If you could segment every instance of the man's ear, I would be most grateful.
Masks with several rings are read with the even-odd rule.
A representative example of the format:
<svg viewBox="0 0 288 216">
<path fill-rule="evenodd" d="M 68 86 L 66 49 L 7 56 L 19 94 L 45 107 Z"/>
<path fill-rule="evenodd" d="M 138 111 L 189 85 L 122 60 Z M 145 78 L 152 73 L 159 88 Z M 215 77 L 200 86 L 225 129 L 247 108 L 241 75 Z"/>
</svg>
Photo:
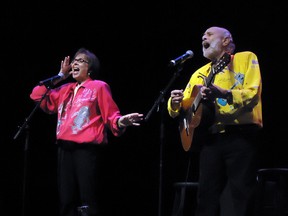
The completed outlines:
<svg viewBox="0 0 288 216">
<path fill-rule="evenodd" d="M 225 37 L 223 40 L 223 45 L 226 46 L 230 43 L 230 38 L 229 37 Z"/>
</svg>

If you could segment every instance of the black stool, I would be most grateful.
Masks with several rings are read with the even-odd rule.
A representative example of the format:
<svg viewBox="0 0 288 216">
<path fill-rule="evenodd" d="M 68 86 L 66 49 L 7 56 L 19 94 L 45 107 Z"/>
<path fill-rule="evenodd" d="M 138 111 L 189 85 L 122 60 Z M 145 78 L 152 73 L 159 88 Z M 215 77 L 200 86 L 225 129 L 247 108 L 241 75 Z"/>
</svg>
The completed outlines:
<svg viewBox="0 0 288 216">
<path fill-rule="evenodd" d="M 174 182 L 175 194 L 174 203 L 173 207 L 172 216 L 194 216 L 197 205 L 197 192 L 199 184 L 198 182 L 176 182 L 175 184 Z M 224 190 L 221 196 L 220 200 L 220 204 L 221 212 L 220 216 L 235 216 L 236 214 L 233 208 L 233 204 L 231 198 L 231 194 L 229 185 L 227 185 Z M 190 192 L 187 195 L 186 192 Z M 186 205 L 184 204 L 189 203 Z"/>
<path fill-rule="evenodd" d="M 258 196 L 256 208 L 258 215 L 265 216 L 288 216 L 288 168 L 264 168 L 258 170 L 257 176 L 258 186 L 259 186 L 258 190 Z"/>
<path fill-rule="evenodd" d="M 175 194 L 174 203 L 173 205 L 172 216 L 183 216 L 185 212 L 185 215 L 194 216 L 195 209 L 197 201 L 197 195 L 196 197 L 198 186 L 198 182 L 176 182 L 175 184 L 174 182 Z M 189 195 L 191 195 L 191 191 L 192 192 L 192 196 L 188 199 L 189 203 L 189 205 L 186 205 L 185 204 L 186 198 L 186 192 L 189 192 Z M 184 205 L 185 207 L 185 209 L 184 210 Z M 187 210 L 187 215 L 186 213 Z"/>
</svg>

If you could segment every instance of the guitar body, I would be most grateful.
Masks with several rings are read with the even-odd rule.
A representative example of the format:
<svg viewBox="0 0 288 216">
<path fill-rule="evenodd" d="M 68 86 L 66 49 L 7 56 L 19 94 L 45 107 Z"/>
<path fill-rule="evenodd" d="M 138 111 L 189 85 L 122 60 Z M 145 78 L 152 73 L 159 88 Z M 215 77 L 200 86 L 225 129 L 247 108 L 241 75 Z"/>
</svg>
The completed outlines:
<svg viewBox="0 0 288 216">
<path fill-rule="evenodd" d="M 194 131 L 196 127 L 198 127 L 201 122 L 202 114 L 202 105 L 201 103 L 197 109 L 196 108 L 192 106 L 199 93 L 199 88 L 195 85 L 192 92 L 191 98 L 188 99 L 182 102 L 182 111 L 180 115 L 179 128 L 182 145 L 184 150 L 187 151 L 190 149 L 194 134 Z"/>
<path fill-rule="evenodd" d="M 195 85 L 192 91 L 191 97 L 182 101 L 182 108 L 179 117 L 179 128 L 182 145 L 184 150 L 188 152 L 191 147 L 195 128 L 200 125 L 207 128 L 212 125 L 214 118 L 214 104 L 210 102 L 203 102 L 202 99 L 199 87 Z M 231 59 L 231 54 L 225 53 L 221 58 L 217 64 L 212 68 L 210 74 L 206 77 L 203 78 L 206 86 L 210 85 L 214 77 L 214 75 L 223 70 L 229 63 Z"/>
<path fill-rule="evenodd" d="M 213 103 L 203 102 L 201 102 L 198 107 L 196 111 L 192 109 L 193 106 L 184 111 L 181 115 L 179 123 L 179 128 L 182 145 L 182 146 L 185 151 L 189 151 L 191 147 L 194 135 L 195 129 L 198 129 L 197 132 L 201 131 L 202 134 L 200 136 L 204 136 L 208 133 L 208 128 L 213 125 L 215 113 L 215 108 Z"/>
</svg>

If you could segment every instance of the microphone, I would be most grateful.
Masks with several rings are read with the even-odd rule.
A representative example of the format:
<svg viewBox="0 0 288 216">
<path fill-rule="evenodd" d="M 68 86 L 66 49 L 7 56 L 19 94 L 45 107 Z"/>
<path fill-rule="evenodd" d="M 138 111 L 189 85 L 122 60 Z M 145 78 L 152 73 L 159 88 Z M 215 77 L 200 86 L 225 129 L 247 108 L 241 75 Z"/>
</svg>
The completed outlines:
<svg viewBox="0 0 288 216">
<path fill-rule="evenodd" d="M 169 66 L 176 66 L 180 64 L 182 64 L 188 59 L 192 58 L 194 55 L 194 54 L 191 50 L 187 50 L 189 51 L 186 51 L 186 53 L 169 62 Z"/>
<path fill-rule="evenodd" d="M 63 79 L 64 77 L 64 75 L 61 71 L 59 74 L 50 78 L 40 81 L 39 83 L 40 87 L 42 85 L 49 86 L 53 85 L 52 86 L 54 85 L 54 81 Z"/>
</svg>

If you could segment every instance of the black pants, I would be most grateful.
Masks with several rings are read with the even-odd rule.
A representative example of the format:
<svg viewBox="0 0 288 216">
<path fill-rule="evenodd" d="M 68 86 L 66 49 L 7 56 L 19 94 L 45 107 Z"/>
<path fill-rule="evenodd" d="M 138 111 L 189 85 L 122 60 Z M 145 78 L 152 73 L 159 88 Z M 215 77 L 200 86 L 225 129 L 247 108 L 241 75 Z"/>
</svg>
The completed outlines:
<svg viewBox="0 0 288 216">
<path fill-rule="evenodd" d="M 237 216 L 249 216 L 254 215 L 254 201 L 256 189 L 257 154 L 257 147 L 254 132 L 240 131 L 236 130 L 221 134 L 215 134 L 211 135 L 201 149 L 200 158 L 200 169 L 198 195 L 198 204 L 196 212 L 196 216 L 219 216 L 220 212 L 219 203 L 221 194 L 229 181 L 230 186 L 233 206 Z"/>
<path fill-rule="evenodd" d="M 71 142 L 58 141 L 59 148 L 58 149 L 58 180 L 59 200 L 60 216 L 79 216 L 77 208 L 81 206 L 88 206 L 88 216 L 96 216 L 98 213 L 98 198 L 97 185 L 98 167 L 97 169 L 98 161 L 98 155 L 101 151 L 102 147 L 94 144 L 79 144 Z"/>
</svg>

